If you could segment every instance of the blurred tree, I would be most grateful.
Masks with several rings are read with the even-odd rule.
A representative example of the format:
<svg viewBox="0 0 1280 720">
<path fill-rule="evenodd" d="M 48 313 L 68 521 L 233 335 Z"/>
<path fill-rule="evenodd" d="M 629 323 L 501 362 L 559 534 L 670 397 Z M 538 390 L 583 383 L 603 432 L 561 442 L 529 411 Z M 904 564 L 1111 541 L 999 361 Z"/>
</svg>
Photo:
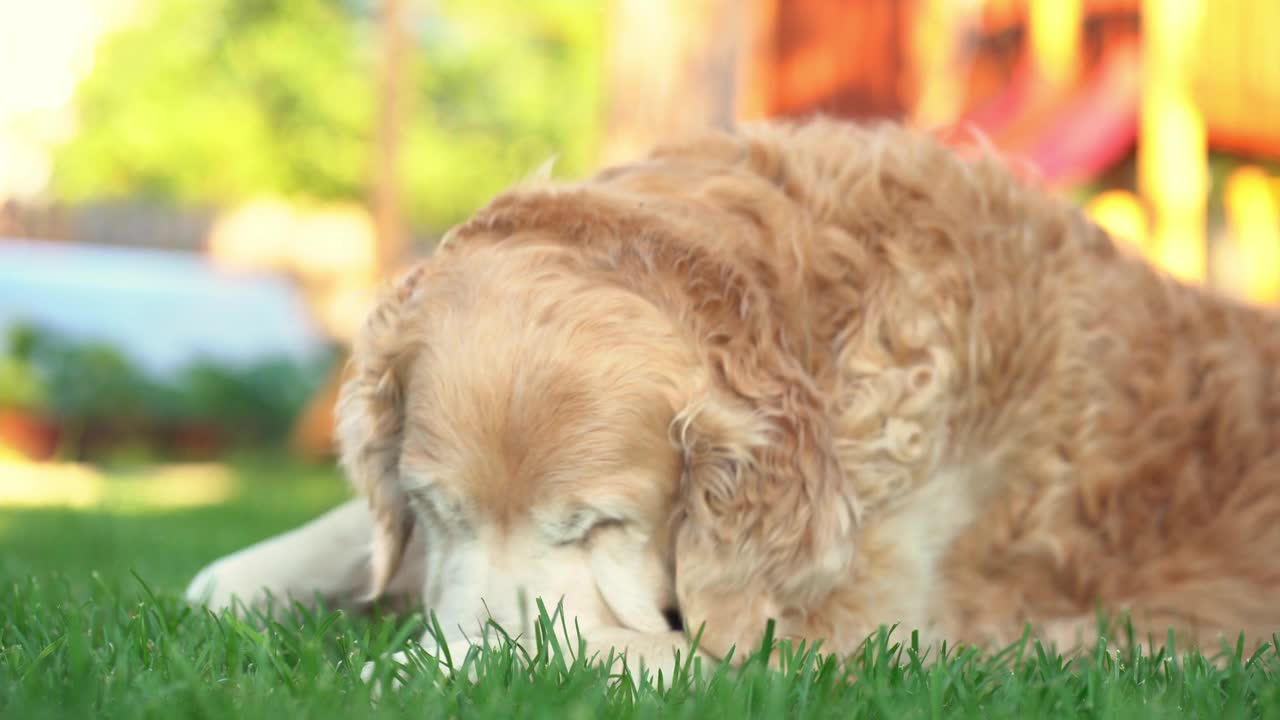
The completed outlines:
<svg viewBox="0 0 1280 720">
<path fill-rule="evenodd" d="M 378 74 L 377 0 L 142 0 L 137 20 L 106 38 L 97 50 L 94 69 L 77 90 L 78 131 L 54 153 L 53 193 L 67 202 L 138 196 L 173 204 L 229 205 L 257 195 L 278 195 L 303 201 L 368 200 L 373 186 Z M 401 203 L 412 227 L 432 232 L 460 219 L 498 190 L 557 153 L 561 173 L 583 173 L 593 158 L 598 121 L 602 7 L 599 0 L 405 0 L 409 47 L 405 71 L 409 84 L 399 136 Z"/>
<path fill-rule="evenodd" d="M 405 183 L 405 204 L 410 218 L 423 202 L 437 215 L 456 219 L 466 215 L 500 187 L 524 176 L 552 156 L 557 156 L 557 175 L 578 175 L 593 168 L 600 125 L 601 72 L 604 33 L 602 0 L 434 0 L 437 13 L 425 15 L 414 26 L 418 48 L 412 73 L 420 90 L 409 100 L 401 154 Z"/>
</svg>

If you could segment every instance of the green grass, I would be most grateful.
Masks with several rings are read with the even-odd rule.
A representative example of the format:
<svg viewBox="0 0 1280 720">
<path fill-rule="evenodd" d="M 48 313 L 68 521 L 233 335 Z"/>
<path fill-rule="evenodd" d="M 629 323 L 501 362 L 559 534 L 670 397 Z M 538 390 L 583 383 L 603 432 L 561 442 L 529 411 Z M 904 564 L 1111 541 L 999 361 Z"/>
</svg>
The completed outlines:
<svg viewBox="0 0 1280 720">
<path fill-rule="evenodd" d="M 346 491 L 333 472 L 260 463 L 241 466 L 238 495 L 222 506 L 178 511 L 150 511 L 144 503 L 123 500 L 92 511 L 0 510 L 0 719 L 123 718 L 602 717 L 873 717 L 877 718 L 1184 717 L 1213 718 L 1280 717 L 1280 665 L 1274 644 L 1251 657 L 1232 654 L 1222 668 L 1203 659 L 1100 652 L 1070 663 L 1027 642 L 994 656 L 952 652 L 939 659 L 914 648 L 910 634 L 881 634 L 850 658 L 840 659 L 780 648 L 781 670 L 765 670 L 758 653 L 739 671 L 693 666 L 659 682 L 625 673 L 614 675 L 546 649 L 567 643 L 564 624 L 546 617 L 525 652 L 498 638 L 495 651 L 451 659 L 462 671 L 449 681 L 428 659 L 400 691 L 386 694 L 376 707 L 358 676 L 364 661 L 423 632 L 420 617 L 364 619 L 336 613 L 301 613 L 283 623 L 237 620 L 187 608 L 178 595 L 195 570 L 216 556 L 306 520 L 339 501 Z"/>
</svg>

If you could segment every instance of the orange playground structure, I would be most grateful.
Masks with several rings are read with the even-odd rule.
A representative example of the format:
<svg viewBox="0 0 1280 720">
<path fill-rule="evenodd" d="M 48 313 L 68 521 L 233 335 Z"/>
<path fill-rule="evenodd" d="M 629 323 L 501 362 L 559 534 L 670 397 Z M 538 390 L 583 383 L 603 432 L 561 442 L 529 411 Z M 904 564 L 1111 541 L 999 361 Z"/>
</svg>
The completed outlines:
<svg viewBox="0 0 1280 720">
<path fill-rule="evenodd" d="M 1265 0 L 762 0 L 756 3 L 752 41 L 748 48 L 739 116 L 796 115 L 818 111 L 848 116 L 891 116 L 932 128 L 959 127 L 978 132 L 1007 158 L 1032 168 L 1044 182 L 1082 194 L 1093 217 L 1174 274 L 1193 282 L 1216 282 L 1255 302 L 1280 302 L 1280 55 L 1273 36 L 1280 23 L 1280 2 Z M 1210 157 L 1224 158 L 1216 176 Z"/>
</svg>

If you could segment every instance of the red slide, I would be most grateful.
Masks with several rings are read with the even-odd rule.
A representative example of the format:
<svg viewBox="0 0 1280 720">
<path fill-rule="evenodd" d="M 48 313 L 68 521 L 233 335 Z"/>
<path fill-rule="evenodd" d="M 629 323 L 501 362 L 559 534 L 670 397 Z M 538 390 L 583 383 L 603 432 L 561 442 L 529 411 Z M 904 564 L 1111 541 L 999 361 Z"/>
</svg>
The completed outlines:
<svg viewBox="0 0 1280 720">
<path fill-rule="evenodd" d="M 1030 164 L 1046 182 L 1056 185 L 1069 185 L 1093 178 L 1124 157 L 1137 138 L 1140 79 L 1139 49 L 1135 46 L 1125 46 L 1115 49 L 1068 94 L 1051 94 L 1028 63 L 1019 66 L 1010 84 L 999 96 L 964 117 L 959 124 L 977 129 L 1003 154 L 1014 160 Z"/>
</svg>

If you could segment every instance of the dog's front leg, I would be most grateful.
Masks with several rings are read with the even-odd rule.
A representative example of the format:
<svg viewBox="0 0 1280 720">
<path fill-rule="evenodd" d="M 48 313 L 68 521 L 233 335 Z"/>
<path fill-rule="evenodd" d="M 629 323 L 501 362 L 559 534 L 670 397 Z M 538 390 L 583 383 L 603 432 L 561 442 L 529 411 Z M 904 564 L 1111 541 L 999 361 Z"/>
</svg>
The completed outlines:
<svg viewBox="0 0 1280 720">
<path fill-rule="evenodd" d="M 265 611 L 273 598 L 277 606 L 298 602 L 310 607 L 317 599 L 331 609 L 357 609 L 370 584 L 372 517 L 365 499 L 353 499 L 302 526 L 255 544 L 217 560 L 199 571 L 186 590 L 186 599 L 216 611 L 229 608 Z M 420 603 L 424 547 L 422 533 L 414 532 L 407 551 L 408 556 L 386 592 L 387 601 L 394 606 L 412 607 Z"/>
</svg>

